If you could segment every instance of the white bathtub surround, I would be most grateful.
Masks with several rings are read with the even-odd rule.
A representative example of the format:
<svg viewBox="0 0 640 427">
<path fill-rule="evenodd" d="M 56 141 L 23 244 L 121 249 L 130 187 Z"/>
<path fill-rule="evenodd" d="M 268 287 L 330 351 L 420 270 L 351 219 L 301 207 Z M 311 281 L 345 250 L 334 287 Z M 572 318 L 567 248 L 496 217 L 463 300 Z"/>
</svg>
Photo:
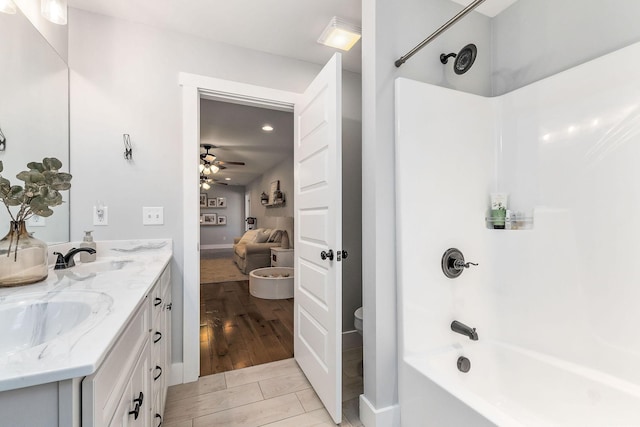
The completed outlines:
<svg viewBox="0 0 640 427">
<path fill-rule="evenodd" d="M 17 288 L 0 288 L 0 317 L 4 327 L 11 319 L 5 319 L 2 314 L 23 313 L 20 325 L 27 330 L 30 319 L 35 321 L 44 319 L 48 321 L 44 328 L 37 328 L 33 337 L 36 341 L 23 345 L 16 336 L 12 347 L 5 341 L 0 348 L 0 391 L 9 390 L 85 376 L 94 372 L 102 362 L 111 345 L 138 307 L 144 302 L 144 298 L 171 259 L 172 253 L 172 240 L 141 240 L 97 242 L 97 261 L 85 264 L 80 263 L 76 254 L 76 266 L 66 270 L 50 270 L 48 279 L 44 282 Z M 66 253 L 69 248 L 78 246 L 77 242 L 49 247 L 51 251 Z M 32 305 L 31 311 L 19 310 L 26 305 Z M 14 324 L 19 320 L 13 317 Z"/>
<path fill-rule="evenodd" d="M 396 82 L 397 243 L 400 341 L 399 393 L 403 425 L 488 425 L 582 426 L 640 425 L 640 372 L 637 367 L 640 344 L 634 337 L 639 323 L 640 273 L 631 262 L 640 256 L 638 212 L 640 208 L 640 182 L 637 165 L 640 154 L 640 83 L 634 71 L 640 63 L 640 43 L 496 98 L 485 98 L 403 79 Z M 495 230 L 484 228 L 491 192 L 509 193 L 509 209 L 534 213 L 532 230 Z M 466 260 L 480 263 L 454 280 L 445 277 L 440 268 L 441 255 L 450 246 L 462 250 Z M 452 332 L 449 325 L 455 319 L 477 329 L 479 342 Z M 471 359 L 470 372 L 458 372 L 456 362 L 459 355 Z M 416 252 L 414 242 L 429 242 Z"/>
</svg>

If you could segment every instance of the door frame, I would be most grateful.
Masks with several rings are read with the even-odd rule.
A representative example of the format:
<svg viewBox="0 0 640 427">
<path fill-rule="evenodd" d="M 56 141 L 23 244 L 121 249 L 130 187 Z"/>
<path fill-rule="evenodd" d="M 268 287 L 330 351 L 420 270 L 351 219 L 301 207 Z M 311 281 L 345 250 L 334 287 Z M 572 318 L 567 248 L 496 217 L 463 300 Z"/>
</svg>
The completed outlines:
<svg viewBox="0 0 640 427">
<path fill-rule="evenodd" d="M 183 363 L 173 365 L 172 383 L 186 383 L 198 380 L 200 371 L 200 259 L 199 186 L 198 160 L 200 139 L 200 100 L 204 98 L 238 104 L 256 106 L 277 110 L 293 112 L 294 106 L 301 96 L 297 93 L 193 74 L 179 72 L 179 84 L 182 90 L 182 138 L 183 158 L 182 162 L 183 174 L 182 184 L 183 196 L 183 236 L 184 240 L 183 255 Z"/>
</svg>

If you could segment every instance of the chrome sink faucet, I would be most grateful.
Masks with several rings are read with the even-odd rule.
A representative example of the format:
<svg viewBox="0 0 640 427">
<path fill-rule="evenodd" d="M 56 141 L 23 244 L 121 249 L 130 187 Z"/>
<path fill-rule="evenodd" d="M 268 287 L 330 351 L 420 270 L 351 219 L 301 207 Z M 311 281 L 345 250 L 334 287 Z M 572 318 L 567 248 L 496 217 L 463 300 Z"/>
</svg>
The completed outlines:
<svg viewBox="0 0 640 427">
<path fill-rule="evenodd" d="M 56 252 L 52 253 L 57 256 L 56 263 L 53 270 L 57 270 L 66 269 L 75 266 L 74 256 L 80 252 L 87 252 L 91 254 L 95 254 L 96 250 L 92 248 L 86 247 L 79 248 L 73 248 L 68 251 L 66 255 Z"/>
<path fill-rule="evenodd" d="M 457 333 L 464 335 L 468 337 L 472 340 L 477 341 L 478 339 L 478 335 L 475 328 L 472 328 L 456 320 L 451 323 L 451 330 Z"/>
</svg>

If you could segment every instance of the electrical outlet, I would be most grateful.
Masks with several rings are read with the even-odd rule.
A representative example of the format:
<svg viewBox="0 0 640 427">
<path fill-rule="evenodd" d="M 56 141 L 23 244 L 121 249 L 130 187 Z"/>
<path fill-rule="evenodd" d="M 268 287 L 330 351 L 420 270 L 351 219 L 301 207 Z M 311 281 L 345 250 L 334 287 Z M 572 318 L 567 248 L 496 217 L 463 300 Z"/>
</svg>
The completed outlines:
<svg viewBox="0 0 640 427">
<path fill-rule="evenodd" d="M 93 206 L 93 225 L 100 226 L 104 226 L 108 225 L 108 207 L 103 205 L 99 206 Z"/>
<path fill-rule="evenodd" d="M 163 207 L 143 207 L 143 225 L 163 225 L 164 221 L 163 220 Z"/>
</svg>

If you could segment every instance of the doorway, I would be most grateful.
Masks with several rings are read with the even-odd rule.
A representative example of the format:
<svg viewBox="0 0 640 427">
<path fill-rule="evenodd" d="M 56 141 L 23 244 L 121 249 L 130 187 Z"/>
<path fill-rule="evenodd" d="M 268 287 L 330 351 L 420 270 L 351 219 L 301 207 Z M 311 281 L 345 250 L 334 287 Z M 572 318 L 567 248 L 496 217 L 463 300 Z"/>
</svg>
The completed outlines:
<svg viewBox="0 0 640 427">
<path fill-rule="evenodd" d="M 294 147 L 296 185 L 295 192 L 295 265 L 298 272 L 295 277 L 294 328 L 295 359 L 336 423 L 341 421 L 342 321 L 342 285 L 341 264 L 343 251 L 342 240 L 341 135 L 342 113 L 341 55 L 336 53 L 303 93 L 295 93 L 182 73 L 179 78 L 183 96 L 183 196 L 184 236 L 183 351 L 182 378 L 184 383 L 197 380 L 199 372 L 199 258 L 198 223 L 187 220 L 196 216 L 195 201 L 198 197 L 195 185 L 198 176 L 195 147 L 189 142 L 199 141 L 199 100 L 203 97 L 232 100 L 233 102 L 294 111 L 295 130 Z M 299 268 L 303 268 L 306 279 L 301 281 Z"/>
<path fill-rule="evenodd" d="M 291 279 L 291 295 L 262 295 L 250 289 L 250 271 L 273 266 L 272 255 L 281 252 L 282 234 L 277 232 L 284 218 L 293 216 L 293 196 L 276 205 L 251 204 L 251 200 L 260 201 L 260 193 L 268 192 L 272 182 L 277 182 L 282 194 L 289 195 L 293 185 L 293 116 L 291 112 L 207 98 L 200 98 L 200 198 L 207 201 L 201 207 L 200 238 L 200 377 L 282 360 L 293 357 L 293 284 Z M 248 215 L 254 217 L 254 231 L 246 231 Z M 290 263 L 278 267 L 293 267 L 293 256 Z"/>
</svg>

